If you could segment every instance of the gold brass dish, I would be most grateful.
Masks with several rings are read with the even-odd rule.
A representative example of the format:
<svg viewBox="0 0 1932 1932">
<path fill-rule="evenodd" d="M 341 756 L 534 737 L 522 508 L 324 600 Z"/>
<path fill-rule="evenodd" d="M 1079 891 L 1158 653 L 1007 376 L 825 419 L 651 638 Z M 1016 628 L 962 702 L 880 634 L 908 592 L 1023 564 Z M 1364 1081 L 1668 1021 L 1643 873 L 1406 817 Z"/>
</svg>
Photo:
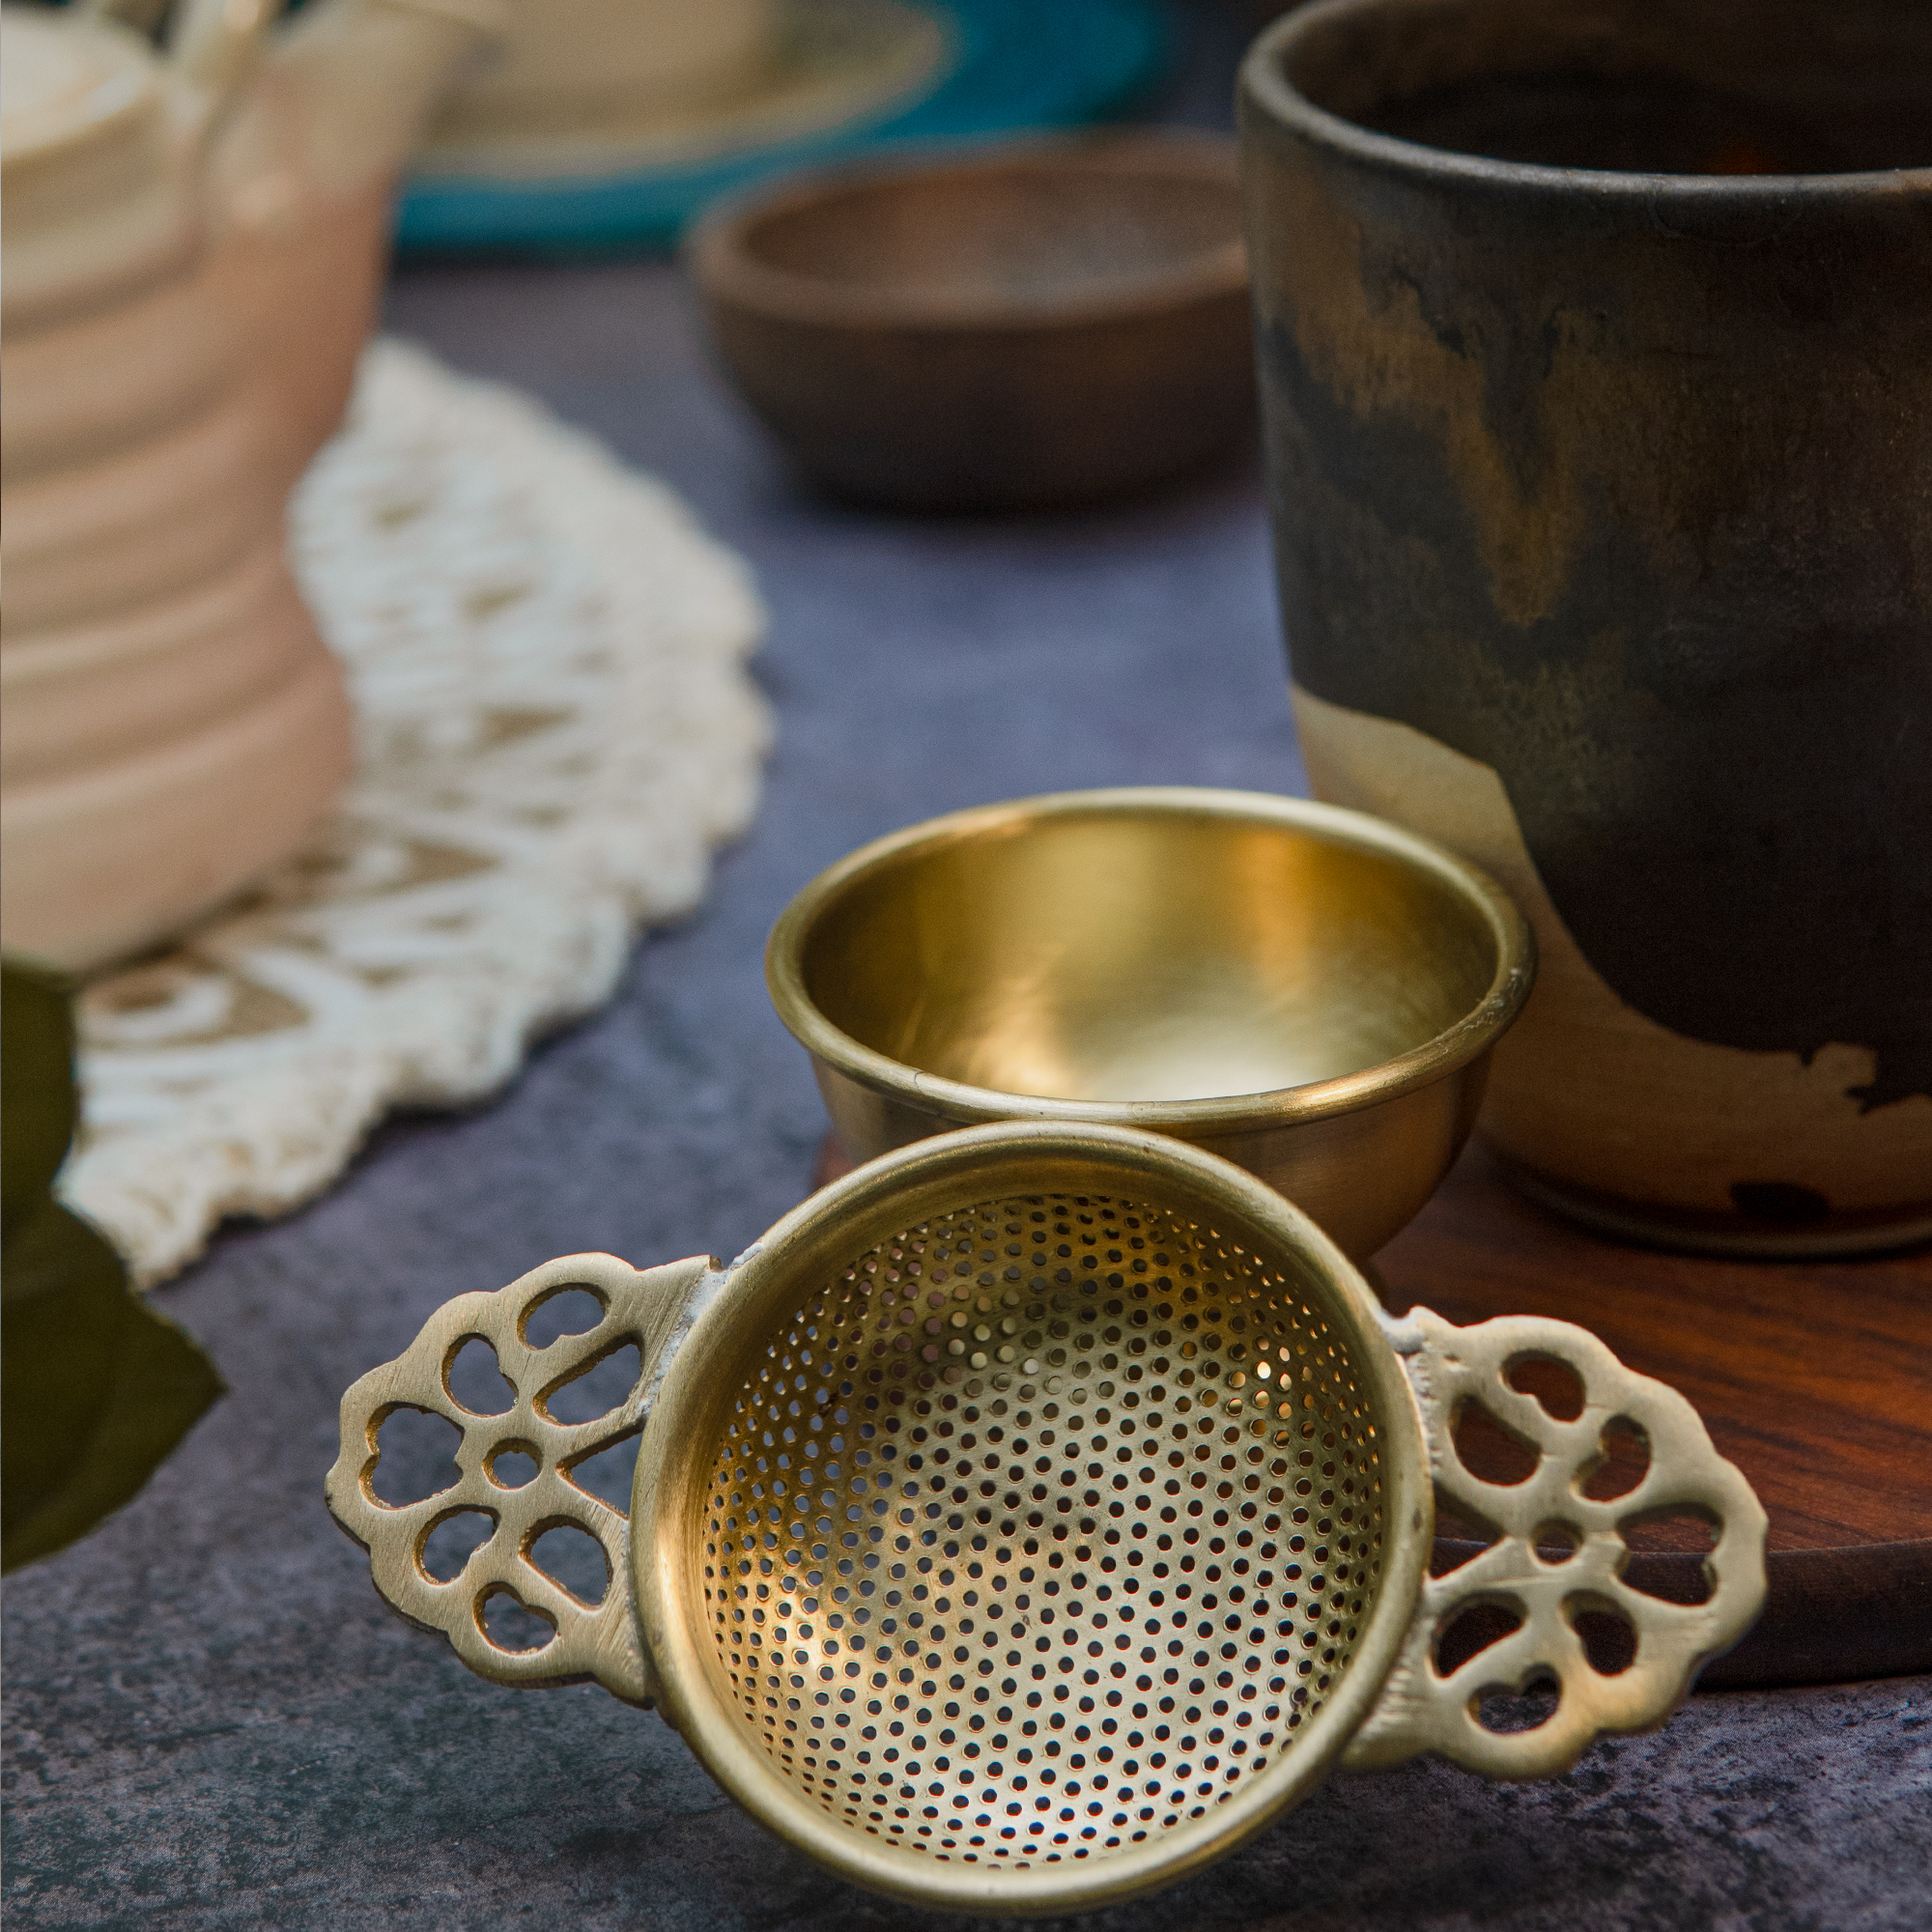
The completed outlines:
<svg viewBox="0 0 1932 1932">
<path fill-rule="evenodd" d="M 1177 786 L 1058 794 L 956 812 L 868 844 L 811 880 L 781 915 L 767 948 L 767 983 L 780 1017 L 808 1049 L 838 1138 L 856 1161 L 959 1124 L 1018 1118 L 1129 1125 L 1173 1135 L 1235 1159 L 1302 1207 L 1355 1260 L 1373 1254 L 1420 1209 L 1456 1157 L 1476 1117 L 1492 1046 L 1519 1013 L 1534 978 L 1534 937 L 1512 902 L 1485 874 L 1428 840 L 1362 813 L 1272 795 Z"/>
<path fill-rule="evenodd" d="M 560 1258 L 499 1292 L 448 1302 L 406 1352 L 347 1391 L 327 1497 L 392 1605 L 493 1681 L 534 1688 L 594 1679 L 630 1703 L 659 1703 L 720 1785 L 783 1838 L 845 1878 L 923 1906 L 1014 1915 L 1087 1911 L 1172 1882 L 1233 1850 L 1341 1766 L 1373 1770 L 1431 1749 L 1492 1776 L 1538 1777 L 1566 1770 L 1597 1734 L 1661 1724 L 1705 1660 L 1741 1636 L 1763 1601 L 1765 1513 L 1680 1395 L 1628 1370 L 1580 1328 L 1517 1316 L 1460 1330 L 1424 1309 L 1391 1321 L 1338 1247 L 1305 1215 L 1239 1167 L 1169 1138 L 1105 1126 L 1020 1122 L 928 1139 L 855 1172 L 791 1213 L 728 1268 L 702 1257 L 640 1272 L 604 1254 Z M 1696 1511 L 1717 1530 L 1703 1604 L 1664 1604 L 1624 1584 L 1624 1525 L 1663 1509 Z M 396 1508 L 375 1492 L 382 1425 L 400 1407 L 443 1415 L 463 1432 L 453 1487 Z M 1474 1402 L 1531 1452 L 1532 1473 L 1508 1488 L 1476 1479 L 1458 1461 L 1453 1428 Z M 596 1536 L 610 1569 L 601 1602 L 584 1602 L 544 1573 L 534 1541 L 559 1524 Z M 563 1423 L 552 1406 L 576 1378 L 627 1347 L 639 1364 L 629 1396 L 596 1421 Z M 1495 1542 L 1447 1577 L 1432 1577 L 1433 1481 L 1461 1512 L 1495 1526 Z M 502 1415 L 474 1414 L 451 1395 L 451 1364 L 475 1337 L 491 1344 L 512 1398 Z M 1638 1486 L 1609 1502 L 1585 1493 L 1614 1426 L 1640 1431 L 1651 1457 Z M 1471 1606 L 1511 1610 L 1520 1628 L 1446 1671 L 1437 1638 Z M 424 1566 L 431 1532 L 465 1510 L 490 1518 L 491 1536 L 447 1581 Z M 1562 1421 L 1510 1379 L 1524 1358 L 1556 1358 L 1580 1383 L 1581 1412 Z M 585 1460 L 640 1434 L 627 1517 L 577 1480 Z M 527 1322 L 545 1300 L 582 1286 L 602 1305 L 588 1331 L 536 1347 Z M 1577 1626 L 1585 1612 L 1623 1621 L 1634 1659 L 1614 1676 L 1592 1668 Z M 551 1628 L 537 1649 L 513 1652 L 487 1634 L 490 1600 L 508 1595 Z M 1485 1696 L 1549 1684 L 1556 1705 L 1533 1729 L 1491 1728 Z"/>
</svg>

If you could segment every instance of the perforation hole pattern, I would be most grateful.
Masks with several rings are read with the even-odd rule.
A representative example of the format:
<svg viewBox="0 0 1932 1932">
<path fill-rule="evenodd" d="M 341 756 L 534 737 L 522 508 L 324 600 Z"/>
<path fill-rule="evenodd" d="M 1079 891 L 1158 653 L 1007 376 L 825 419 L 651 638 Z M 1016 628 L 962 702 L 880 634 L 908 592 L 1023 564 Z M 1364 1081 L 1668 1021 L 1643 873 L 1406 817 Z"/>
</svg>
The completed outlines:
<svg viewBox="0 0 1932 1932">
<path fill-rule="evenodd" d="M 1024 1868 L 1114 1855 L 1225 1804 L 1280 1758 L 1337 1686 L 1376 1597 L 1384 1540 L 1378 1436 L 1343 1341 L 1284 1275 L 1185 1214 L 1100 1196 L 1046 1196 L 980 1204 L 908 1230 L 872 1248 L 796 1309 L 739 1395 L 713 1471 L 704 1577 L 714 1640 L 745 1721 L 790 1783 L 848 1828 L 938 1859 Z"/>
</svg>

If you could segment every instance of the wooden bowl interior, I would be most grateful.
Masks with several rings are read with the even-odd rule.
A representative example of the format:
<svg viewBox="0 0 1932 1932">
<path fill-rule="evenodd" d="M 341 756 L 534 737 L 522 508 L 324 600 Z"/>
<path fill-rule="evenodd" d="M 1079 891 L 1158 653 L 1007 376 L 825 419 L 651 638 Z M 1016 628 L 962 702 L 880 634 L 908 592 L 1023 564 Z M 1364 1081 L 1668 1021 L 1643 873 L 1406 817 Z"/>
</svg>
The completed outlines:
<svg viewBox="0 0 1932 1932">
<path fill-rule="evenodd" d="M 854 292 L 1024 309 L 1112 295 L 1197 275 L 1240 242 L 1240 207 L 1235 178 L 1220 179 L 1200 167 L 1123 166 L 1067 156 L 1028 158 L 850 183 L 753 217 L 739 238 L 749 259 L 768 270 Z"/>
</svg>

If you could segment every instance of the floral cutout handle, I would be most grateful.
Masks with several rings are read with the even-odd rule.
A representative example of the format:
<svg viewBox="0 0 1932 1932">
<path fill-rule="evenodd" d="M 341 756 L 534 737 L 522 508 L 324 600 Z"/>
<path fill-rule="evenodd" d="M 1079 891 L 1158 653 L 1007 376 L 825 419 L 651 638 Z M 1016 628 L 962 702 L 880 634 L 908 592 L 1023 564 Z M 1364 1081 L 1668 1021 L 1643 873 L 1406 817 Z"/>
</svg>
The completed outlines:
<svg viewBox="0 0 1932 1932">
<path fill-rule="evenodd" d="M 1496 1530 L 1495 1542 L 1446 1576 L 1425 1577 L 1408 1637 L 1377 1705 L 1342 1759 L 1348 1770 L 1380 1769 L 1431 1750 L 1491 1777 L 1537 1778 L 1566 1772 L 1599 1734 L 1655 1729 L 1679 1705 L 1701 1662 L 1732 1646 L 1757 1618 L 1765 1592 L 1766 1514 L 1739 1469 L 1719 1456 L 1694 1409 L 1675 1389 L 1627 1369 L 1593 1334 L 1571 1324 L 1535 1317 L 1504 1317 L 1463 1329 L 1418 1306 L 1406 1319 L 1383 1322 L 1417 1400 L 1436 1492 L 1456 1508 Z M 1684 1511 L 1706 1520 L 1718 1533 L 1705 1566 L 1709 1599 L 1695 1605 L 1665 1602 L 1634 1589 L 1622 1579 L 1630 1553 L 1623 1528 L 1636 1520 Z M 1484 1481 L 1465 1468 L 1454 1436 L 1463 1406 L 1474 1401 L 1539 1458 L 1533 1472 L 1516 1485 Z M 1583 1488 L 1606 1453 L 1606 1431 L 1618 1421 L 1639 1432 L 1649 1446 L 1650 1463 L 1634 1488 L 1609 1501 L 1590 1498 Z M 1464 1609 L 1491 1605 L 1521 1619 L 1517 1629 L 1445 1673 L 1438 1666 L 1438 1640 Z M 1583 1385 L 1582 1410 L 1564 1421 L 1509 1379 L 1519 1364 L 1539 1358 L 1566 1365 Z M 1557 1708 L 1536 1727 L 1503 1733 L 1484 1726 L 1478 1713 L 1483 1697 L 1554 1681 Z M 1612 1675 L 1592 1666 L 1575 1618 L 1587 1611 L 1610 1612 L 1634 1634 L 1634 1659 Z"/>
<path fill-rule="evenodd" d="M 716 1262 L 700 1256 L 640 1272 L 613 1256 L 591 1254 L 552 1260 L 499 1292 L 458 1296 L 435 1312 L 404 1355 L 359 1378 L 342 1398 L 340 1451 L 325 1484 L 328 1506 L 341 1526 L 369 1551 L 373 1581 L 389 1605 L 417 1628 L 443 1634 L 469 1668 L 495 1682 L 527 1689 L 595 1680 L 624 1702 L 649 1707 L 657 1689 L 631 1614 L 628 1517 L 572 1480 L 578 1465 L 642 1429 L 669 1356 L 719 1277 Z M 383 1422 L 403 1407 L 439 1415 L 460 1428 L 456 1484 L 419 1501 L 391 1507 L 373 1490 Z M 594 1536 L 603 1548 L 609 1576 L 601 1604 L 588 1605 L 547 1576 L 532 1560 L 531 1547 L 547 1530 L 567 1524 Z M 630 1343 L 638 1348 L 639 1373 L 626 1399 L 601 1417 L 576 1425 L 554 1418 L 549 1406 L 559 1390 Z M 488 1342 L 515 1399 L 501 1414 L 482 1415 L 464 1406 L 450 1391 L 450 1371 L 459 1352 L 472 1337 Z M 439 1581 L 424 1565 L 424 1546 L 440 1523 L 467 1512 L 490 1517 L 492 1532 L 453 1578 Z M 603 1304 L 600 1319 L 589 1330 L 536 1347 L 526 1339 L 528 1321 L 543 1303 L 572 1289 L 587 1290 Z M 513 1650 L 491 1638 L 484 1617 L 490 1601 L 506 1595 L 550 1627 L 552 1634 L 532 1650 Z M 519 1486 L 497 1464 L 509 1454 L 532 1460 L 537 1473 Z"/>
</svg>

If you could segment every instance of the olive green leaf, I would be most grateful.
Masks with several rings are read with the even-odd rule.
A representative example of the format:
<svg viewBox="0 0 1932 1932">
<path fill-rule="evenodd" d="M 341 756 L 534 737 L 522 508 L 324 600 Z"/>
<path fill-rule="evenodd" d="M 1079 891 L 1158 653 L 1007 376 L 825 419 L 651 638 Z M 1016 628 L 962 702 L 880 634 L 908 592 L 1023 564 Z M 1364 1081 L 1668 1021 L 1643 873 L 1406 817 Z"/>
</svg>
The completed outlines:
<svg viewBox="0 0 1932 1932">
<path fill-rule="evenodd" d="M 10 1229 L 47 1197 L 76 1127 L 77 1106 L 72 1072 L 73 1038 L 69 991 L 64 980 L 53 973 L 10 962 L 0 969 L 0 1072 L 5 1078 L 0 1095 L 0 1225 Z"/>
<path fill-rule="evenodd" d="M 72 1026 L 67 986 L 55 974 L 9 961 L 0 972 L 0 1569 L 11 1570 L 67 1546 L 134 1495 L 223 1388 L 213 1366 L 185 1330 L 133 1296 L 120 1258 L 95 1229 L 52 1200 L 51 1187 L 73 1133 Z"/>
</svg>

